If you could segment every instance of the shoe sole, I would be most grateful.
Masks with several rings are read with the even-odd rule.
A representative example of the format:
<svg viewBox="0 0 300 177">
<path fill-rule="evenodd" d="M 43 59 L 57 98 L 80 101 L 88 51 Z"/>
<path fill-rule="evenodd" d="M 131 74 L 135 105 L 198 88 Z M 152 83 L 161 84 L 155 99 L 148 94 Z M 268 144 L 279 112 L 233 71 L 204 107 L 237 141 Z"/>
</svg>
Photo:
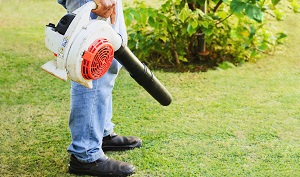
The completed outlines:
<svg viewBox="0 0 300 177">
<path fill-rule="evenodd" d="M 142 145 L 142 141 L 140 141 L 132 145 L 120 146 L 102 146 L 102 150 L 105 151 L 122 151 L 131 150 L 136 148 L 140 148 Z"/>
<path fill-rule="evenodd" d="M 116 174 L 114 173 L 101 173 L 101 174 L 88 171 L 77 170 L 73 169 L 69 164 L 68 168 L 68 172 L 71 174 L 82 176 L 85 175 L 93 176 L 104 177 L 126 177 L 131 175 L 135 173 L 133 170 L 133 172 L 123 173 Z"/>
</svg>

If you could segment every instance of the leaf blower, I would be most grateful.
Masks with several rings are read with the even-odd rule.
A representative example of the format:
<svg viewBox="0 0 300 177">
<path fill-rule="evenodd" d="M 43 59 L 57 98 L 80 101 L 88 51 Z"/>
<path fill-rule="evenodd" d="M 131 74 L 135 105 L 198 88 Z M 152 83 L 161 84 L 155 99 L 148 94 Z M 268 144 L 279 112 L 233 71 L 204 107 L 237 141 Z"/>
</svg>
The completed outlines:
<svg viewBox="0 0 300 177">
<path fill-rule="evenodd" d="M 170 104 L 172 100 L 172 96 L 168 91 L 146 66 L 145 64 L 141 63 L 128 47 L 124 44 L 121 36 L 113 30 L 112 26 L 106 21 L 95 19 L 90 19 L 90 13 L 92 9 L 96 8 L 94 1 L 90 1 L 73 12 L 74 13 L 69 13 L 62 17 L 56 26 L 50 22 L 47 26 L 46 24 L 45 35 L 45 46 L 54 53 L 55 59 L 48 62 L 42 66 L 42 69 L 59 78 L 66 81 L 68 77 L 72 80 L 79 83 L 84 86 L 93 89 L 92 81 L 100 78 L 107 72 L 111 65 L 114 58 L 128 71 L 133 79 L 140 85 L 155 99 L 162 105 L 166 106 Z"/>
</svg>

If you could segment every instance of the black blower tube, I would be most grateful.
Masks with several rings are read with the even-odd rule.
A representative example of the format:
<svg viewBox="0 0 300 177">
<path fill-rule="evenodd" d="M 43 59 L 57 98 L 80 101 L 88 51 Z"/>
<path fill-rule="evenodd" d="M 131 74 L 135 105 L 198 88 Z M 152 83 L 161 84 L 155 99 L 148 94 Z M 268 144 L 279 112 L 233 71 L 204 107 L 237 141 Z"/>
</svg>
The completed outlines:
<svg viewBox="0 0 300 177">
<path fill-rule="evenodd" d="M 161 83 L 153 74 L 148 68 L 145 64 L 141 63 L 139 60 L 131 51 L 127 46 L 123 44 L 114 54 L 114 58 L 122 64 L 124 68 L 128 71 L 133 79 L 140 85 L 155 99 L 163 106 L 167 106 L 171 103 L 172 99 L 171 95 L 168 91 Z"/>
</svg>

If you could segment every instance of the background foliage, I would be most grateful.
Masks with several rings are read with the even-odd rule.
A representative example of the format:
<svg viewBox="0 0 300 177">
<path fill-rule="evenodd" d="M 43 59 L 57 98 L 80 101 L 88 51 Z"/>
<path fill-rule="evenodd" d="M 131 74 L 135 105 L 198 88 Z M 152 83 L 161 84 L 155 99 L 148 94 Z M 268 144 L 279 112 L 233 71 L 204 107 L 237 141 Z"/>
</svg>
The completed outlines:
<svg viewBox="0 0 300 177">
<path fill-rule="evenodd" d="M 127 24 L 130 38 L 129 45 L 138 57 L 149 65 L 157 67 L 174 66 L 179 66 L 182 64 L 197 64 L 188 69 L 207 69 L 196 65 L 200 65 L 199 64 L 210 67 L 219 63 L 219 67 L 230 67 L 230 63 L 237 65 L 249 61 L 255 61 L 263 53 L 269 53 L 275 50 L 277 45 L 281 44 L 286 35 L 281 29 L 276 29 L 275 26 L 267 22 L 275 19 L 282 20 L 284 16 L 284 12 L 280 9 L 291 10 L 295 12 L 299 12 L 299 4 L 296 0 L 292 0 L 287 4 L 277 7 L 280 0 L 212 0 L 208 1 L 204 0 L 166 0 L 162 6 L 158 8 L 149 7 L 144 1 L 135 1 L 135 5 L 130 7 L 125 10 Z M 204 9 L 206 3 L 207 9 Z"/>
</svg>

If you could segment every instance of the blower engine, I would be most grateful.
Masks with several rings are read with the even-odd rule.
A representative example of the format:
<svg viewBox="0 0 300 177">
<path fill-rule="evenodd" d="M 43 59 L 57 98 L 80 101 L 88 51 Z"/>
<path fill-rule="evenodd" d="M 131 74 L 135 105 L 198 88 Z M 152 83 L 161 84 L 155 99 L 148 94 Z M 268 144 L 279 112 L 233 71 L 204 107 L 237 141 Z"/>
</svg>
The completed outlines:
<svg viewBox="0 0 300 177">
<path fill-rule="evenodd" d="M 101 20 L 90 20 L 90 13 L 92 9 L 96 8 L 94 1 L 90 1 L 72 13 L 67 14 L 58 22 L 57 26 L 51 23 L 46 26 L 45 35 L 45 41 L 46 47 L 54 53 L 55 59 L 48 62 L 42 66 L 42 69 L 59 78 L 66 81 L 68 77 L 72 80 L 79 83 L 88 88 L 92 88 L 93 86 L 92 81 L 100 78 L 107 72 L 111 65 L 114 57 L 129 72 L 132 78 L 139 84 L 154 98 L 161 104 L 165 106 L 169 105 L 172 100 L 172 96 L 167 90 L 146 66 L 139 61 L 139 60 L 123 42 L 122 37 L 117 33 L 116 33 L 108 22 Z"/>
</svg>

